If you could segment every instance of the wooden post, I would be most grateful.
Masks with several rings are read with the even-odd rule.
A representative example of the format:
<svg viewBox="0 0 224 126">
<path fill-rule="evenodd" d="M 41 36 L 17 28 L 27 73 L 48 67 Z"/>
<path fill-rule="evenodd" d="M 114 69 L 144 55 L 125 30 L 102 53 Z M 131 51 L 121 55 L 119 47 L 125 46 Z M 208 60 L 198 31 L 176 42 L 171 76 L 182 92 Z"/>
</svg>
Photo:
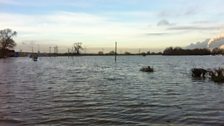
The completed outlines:
<svg viewBox="0 0 224 126">
<path fill-rule="evenodd" d="M 115 63 L 117 60 L 117 42 L 115 42 Z"/>
</svg>

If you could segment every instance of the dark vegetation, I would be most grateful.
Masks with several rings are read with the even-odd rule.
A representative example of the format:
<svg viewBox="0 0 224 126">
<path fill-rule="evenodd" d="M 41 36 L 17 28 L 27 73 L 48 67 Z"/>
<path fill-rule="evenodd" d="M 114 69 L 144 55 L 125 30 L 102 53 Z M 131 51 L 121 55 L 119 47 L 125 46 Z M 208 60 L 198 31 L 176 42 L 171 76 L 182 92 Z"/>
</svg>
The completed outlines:
<svg viewBox="0 0 224 126">
<path fill-rule="evenodd" d="M 215 82 L 222 83 L 224 83 L 224 69 L 222 68 L 217 68 L 219 69 L 215 69 L 211 71 L 210 72 L 211 80 Z"/>
<path fill-rule="evenodd" d="M 211 50 L 207 48 L 199 49 L 185 49 L 178 47 L 172 48 L 174 47 L 168 47 L 170 48 L 166 48 L 163 52 L 150 52 L 150 51 L 138 53 L 132 53 L 127 51 L 123 53 L 117 53 L 117 55 L 122 56 L 138 56 L 157 55 L 161 55 L 170 56 L 174 55 L 178 56 L 189 55 L 224 55 L 224 49 L 216 48 L 215 48 Z M 74 52 L 62 53 L 56 53 L 58 54 L 53 53 L 49 54 L 50 53 L 40 53 L 39 56 L 111 56 L 115 55 L 115 51 L 113 51 L 113 50 L 106 53 L 102 51 L 100 51 L 97 53 L 82 53 L 81 50 L 83 50 L 81 43 L 78 43 L 74 44 Z M 24 56 L 26 54 L 30 54 L 29 52 L 25 52 L 21 53 L 20 51 L 20 56 Z"/>
<path fill-rule="evenodd" d="M 197 78 L 205 78 L 205 76 L 208 71 L 204 69 L 200 68 L 194 68 L 190 71 L 192 71 L 192 77 Z"/>
<path fill-rule="evenodd" d="M 216 48 L 215 48 L 211 50 L 207 49 L 209 48 L 197 49 L 183 49 L 179 47 L 174 47 L 176 48 L 170 47 L 168 48 L 167 48 L 163 51 L 163 55 L 224 55 L 224 49 Z"/>
<path fill-rule="evenodd" d="M 154 69 L 152 67 L 148 66 L 144 67 L 143 66 L 140 70 L 140 71 L 145 72 L 154 72 Z"/>
<path fill-rule="evenodd" d="M 81 55 L 80 50 L 83 50 L 82 43 L 78 42 L 79 43 L 74 43 L 74 50 L 76 55 L 80 55 L 80 53 Z"/>
<path fill-rule="evenodd" d="M 201 79 L 205 79 L 206 77 L 215 82 L 220 83 L 224 83 L 224 70 L 223 68 L 213 69 L 206 69 L 208 70 L 201 68 L 194 68 L 190 71 L 192 71 L 192 77 L 195 78 Z"/>
<path fill-rule="evenodd" d="M 79 53 L 81 54 L 73 53 L 69 52 L 71 53 L 38 53 L 38 56 L 41 57 L 45 57 L 52 56 L 50 57 L 63 56 L 114 56 L 115 52 L 114 54 L 114 51 L 111 51 L 107 53 L 105 53 L 101 51 L 97 52 L 99 53 Z M 128 54 L 124 53 L 123 54 L 119 53 L 116 55 L 121 56 L 140 56 L 155 55 L 162 55 L 162 53 L 153 53 L 145 55 L 141 54 L 131 53 Z M 16 52 L 17 53 L 13 55 L 15 56 L 24 57 L 30 56 L 28 55 L 32 55 L 32 53 L 30 52 Z M 35 52 L 34 54 L 36 54 Z"/>
<path fill-rule="evenodd" d="M 153 52 L 150 53 L 150 51 L 146 52 L 136 53 L 132 53 L 127 51 L 123 53 L 117 53 L 117 55 L 124 56 L 133 56 L 131 55 L 135 56 L 138 55 L 142 56 L 153 55 L 162 55 L 162 52 L 157 52 L 159 53 Z M 115 53 L 115 51 L 110 51 L 107 53 L 102 52 L 104 51 L 100 51 L 96 54 L 101 55 L 114 55 Z"/>
<path fill-rule="evenodd" d="M 2 29 L 4 30 L 0 30 L 0 58 L 4 58 L 14 56 L 15 52 L 13 49 L 16 45 L 15 41 L 13 40 L 13 36 L 14 38 L 17 34 L 17 32 L 15 31 L 10 30 L 12 29 Z"/>
</svg>

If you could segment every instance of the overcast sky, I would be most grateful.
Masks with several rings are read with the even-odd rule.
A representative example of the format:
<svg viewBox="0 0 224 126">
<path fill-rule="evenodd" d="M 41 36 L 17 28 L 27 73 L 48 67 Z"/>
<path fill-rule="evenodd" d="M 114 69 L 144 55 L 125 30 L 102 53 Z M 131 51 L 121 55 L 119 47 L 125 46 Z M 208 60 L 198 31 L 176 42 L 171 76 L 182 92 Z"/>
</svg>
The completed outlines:
<svg viewBox="0 0 224 126">
<path fill-rule="evenodd" d="M 18 36 L 15 38 L 19 46 L 20 45 L 27 46 L 32 42 L 42 47 L 45 45 L 55 45 L 67 47 L 71 45 L 75 42 L 81 42 L 88 47 L 113 47 L 115 41 L 119 42 L 119 47 L 126 48 L 164 48 L 170 46 L 185 46 L 192 43 L 210 38 L 222 32 L 224 28 L 224 17 L 223 0 L 35 0 L 0 0 L 0 29 L 10 28 L 18 32 Z"/>
</svg>

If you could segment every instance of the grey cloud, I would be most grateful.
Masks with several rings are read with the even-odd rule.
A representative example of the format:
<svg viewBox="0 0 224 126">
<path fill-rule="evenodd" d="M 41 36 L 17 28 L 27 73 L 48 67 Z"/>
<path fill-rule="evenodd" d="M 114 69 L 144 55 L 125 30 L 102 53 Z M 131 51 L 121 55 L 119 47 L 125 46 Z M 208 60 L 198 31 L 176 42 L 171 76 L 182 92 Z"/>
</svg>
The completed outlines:
<svg viewBox="0 0 224 126">
<path fill-rule="evenodd" d="M 191 7 L 187 9 L 183 12 L 183 16 L 194 15 L 198 13 L 199 12 L 199 8 L 197 7 Z"/>
<path fill-rule="evenodd" d="M 162 11 L 158 13 L 158 16 L 161 17 L 173 17 L 174 15 L 178 15 L 170 12 L 164 11 Z"/>
<path fill-rule="evenodd" d="M 194 24 L 206 24 L 215 23 L 212 21 L 204 20 L 201 20 L 192 22 Z"/>
<path fill-rule="evenodd" d="M 158 13 L 158 16 L 161 17 L 177 17 L 186 16 L 190 16 L 195 15 L 199 13 L 199 8 L 197 7 L 190 7 L 186 8 L 184 10 L 184 8 L 180 10 L 164 10 Z"/>
<path fill-rule="evenodd" d="M 203 48 L 207 48 L 208 47 L 208 43 L 210 39 L 207 39 L 201 42 L 193 43 L 192 43 L 184 48 L 188 49 Z M 213 48 L 219 47 L 223 45 L 224 45 L 224 40 L 222 40 L 224 39 L 220 40 L 211 44 L 210 47 Z"/>
<path fill-rule="evenodd" d="M 217 30 L 221 27 L 213 26 L 174 26 L 176 27 L 171 27 L 166 30 Z"/>
<path fill-rule="evenodd" d="M 183 31 L 179 31 L 177 32 L 157 32 L 147 33 L 144 35 L 151 36 L 159 36 L 172 35 L 180 34 L 184 34 L 187 32 Z"/>
<path fill-rule="evenodd" d="M 207 39 L 201 42 L 193 43 L 192 43 L 184 48 L 189 49 L 202 48 L 207 48 L 207 47 L 209 40 L 210 39 Z"/>
<path fill-rule="evenodd" d="M 157 24 L 157 26 L 168 26 L 173 25 L 173 24 L 166 20 L 160 20 Z"/>
<path fill-rule="evenodd" d="M 160 32 L 158 33 L 148 33 L 145 35 L 150 36 L 161 36 L 170 34 L 171 33 Z"/>
</svg>

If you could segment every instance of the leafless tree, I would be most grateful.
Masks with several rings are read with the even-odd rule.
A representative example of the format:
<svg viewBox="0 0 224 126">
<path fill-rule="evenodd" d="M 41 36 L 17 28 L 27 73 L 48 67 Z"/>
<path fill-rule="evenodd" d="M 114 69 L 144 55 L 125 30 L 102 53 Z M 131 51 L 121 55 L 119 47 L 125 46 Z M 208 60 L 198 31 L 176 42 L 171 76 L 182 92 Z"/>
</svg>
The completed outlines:
<svg viewBox="0 0 224 126">
<path fill-rule="evenodd" d="M 17 35 L 17 32 L 15 31 L 10 30 L 12 29 L 2 29 L 4 30 L 0 30 L 0 47 L 3 58 L 4 57 L 8 56 L 7 55 L 8 50 L 11 49 L 16 46 L 16 44 L 14 40 L 13 41 L 13 37 Z"/>
<path fill-rule="evenodd" d="M 81 51 L 83 49 L 82 44 L 83 43 L 78 42 L 76 43 L 74 43 L 74 50 L 77 55 L 81 54 L 80 53 L 80 49 Z"/>
</svg>

